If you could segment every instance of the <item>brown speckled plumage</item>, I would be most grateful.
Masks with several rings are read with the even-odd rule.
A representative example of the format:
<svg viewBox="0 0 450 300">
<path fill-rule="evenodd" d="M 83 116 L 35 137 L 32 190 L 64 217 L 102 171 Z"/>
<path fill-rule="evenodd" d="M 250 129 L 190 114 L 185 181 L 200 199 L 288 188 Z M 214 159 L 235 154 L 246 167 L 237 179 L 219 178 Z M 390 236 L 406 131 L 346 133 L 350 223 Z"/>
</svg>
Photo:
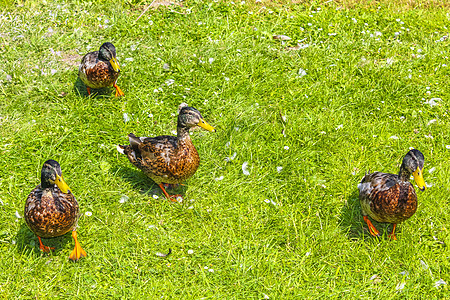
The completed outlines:
<svg viewBox="0 0 450 300">
<path fill-rule="evenodd" d="M 368 216 L 378 222 L 394 223 L 394 228 L 391 234 L 391 238 L 395 239 L 395 228 L 396 224 L 400 223 L 411 217 L 417 211 L 417 197 L 414 186 L 408 181 L 412 173 L 416 182 L 422 191 L 426 188 L 422 172 L 424 164 L 424 159 L 423 155 L 420 151 L 413 149 L 406 154 L 398 175 L 378 172 L 369 173 L 364 176 L 358 186 L 362 214 L 371 234 L 374 235 L 379 235 L 379 233 L 367 217 Z"/>
<path fill-rule="evenodd" d="M 183 182 L 194 174 L 198 168 L 200 160 L 198 153 L 189 135 L 186 131 L 186 135 L 180 139 L 173 136 L 162 136 L 151 138 L 141 138 L 137 137 L 133 134 L 129 134 L 129 137 L 131 145 L 125 146 L 124 151 L 131 163 L 141 170 L 150 178 L 158 184 L 163 183 L 175 184 Z"/>
<path fill-rule="evenodd" d="M 91 88 L 98 89 L 106 87 L 111 86 L 115 83 L 119 76 L 119 72 L 115 72 L 110 63 L 106 61 L 100 61 L 98 58 L 98 51 L 97 51 L 86 54 L 82 60 L 79 69 L 79 76 L 85 85 Z"/>
<path fill-rule="evenodd" d="M 135 166 L 140 169 L 150 178 L 161 187 L 161 183 L 177 184 L 183 182 L 194 174 L 199 166 L 200 159 L 197 151 L 193 144 L 189 134 L 189 129 L 194 126 L 200 126 L 211 131 L 216 131 L 211 126 L 204 122 L 202 116 L 196 109 L 182 105 L 178 118 L 177 137 L 172 136 L 144 137 L 137 137 L 133 134 L 128 134 L 130 145 L 119 145 L 118 150 L 127 156 L 130 162 Z M 167 195 L 163 188 L 163 192 Z"/>
<path fill-rule="evenodd" d="M 360 192 L 360 199 L 362 203 L 362 211 L 363 215 L 367 215 L 378 222 L 396 223 L 400 223 L 409 218 L 416 212 L 417 206 L 417 198 L 415 190 L 413 186 L 410 182 L 404 182 L 400 181 L 398 175 L 377 172 L 368 174 L 362 179 L 361 183 L 370 183 L 372 188 L 370 193 Z"/>
<path fill-rule="evenodd" d="M 70 191 L 66 194 L 61 192 L 56 185 L 50 188 L 42 189 L 40 184 L 29 194 L 26 202 L 24 214 L 25 219 L 28 226 L 37 236 L 44 238 L 49 238 L 64 235 L 76 227 L 79 214 L 79 206 L 74 196 Z"/>
</svg>

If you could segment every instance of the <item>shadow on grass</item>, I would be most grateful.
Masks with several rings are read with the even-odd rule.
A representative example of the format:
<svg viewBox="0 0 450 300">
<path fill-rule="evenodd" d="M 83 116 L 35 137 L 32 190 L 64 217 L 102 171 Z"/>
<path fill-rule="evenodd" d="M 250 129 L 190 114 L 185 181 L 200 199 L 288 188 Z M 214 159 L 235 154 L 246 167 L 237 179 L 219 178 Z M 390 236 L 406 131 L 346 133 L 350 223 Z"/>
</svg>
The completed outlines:
<svg viewBox="0 0 450 300">
<path fill-rule="evenodd" d="M 91 89 L 91 96 L 93 97 L 102 99 L 111 97 L 113 92 L 113 88 L 111 87 L 104 87 L 106 88 L 98 89 Z M 82 80 L 78 77 L 73 86 L 73 89 L 75 93 L 82 97 L 89 97 L 85 84 L 81 81 Z"/>
<path fill-rule="evenodd" d="M 369 232 L 366 224 L 363 219 L 361 212 L 361 208 L 359 200 L 359 190 L 355 188 L 355 191 L 351 194 L 346 203 L 341 211 L 340 220 L 340 226 L 343 232 L 345 232 L 347 236 L 350 240 L 369 239 L 371 238 L 376 239 L 378 238 L 371 236 Z M 376 228 L 378 229 L 383 236 L 383 239 L 390 233 L 391 225 L 386 223 L 377 223 L 375 220 L 371 220 Z"/>
<path fill-rule="evenodd" d="M 35 255 L 40 256 L 44 254 L 39 247 L 39 241 L 36 235 L 29 229 L 24 220 L 23 220 L 17 233 L 15 238 L 17 247 L 17 251 L 20 253 L 32 251 Z M 67 253 L 66 244 L 73 240 L 71 236 L 71 231 L 63 236 L 52 238 L 42 238 L 42 241 L 45 246 L 53 247 L 55 248 L 49 256 L 54 256 L 65 255 L 69 256 L 70 252 Z"/>
<path fill-rule="evenodd" d="M 163 193 L 159 186 L 149 178 L 141 171 L 133 167 L 126 167 L 118 166 L 109 170 L 114 175 L 120 176 L 123 180 L 128 182 L 132 185 L 134 189 L 138 190 L 141 194 L 146 195 L 157 195 L 160 197 L 164 197 Z M 167 191 L 169 195 L 175 194 L 179 194 L 184 195 L 188 186 L 183 185 L 179 185 L 175 186 L 175 187 L 171 185 L 170 187 L 166 187 L 166 191 Z"/>
</svg>

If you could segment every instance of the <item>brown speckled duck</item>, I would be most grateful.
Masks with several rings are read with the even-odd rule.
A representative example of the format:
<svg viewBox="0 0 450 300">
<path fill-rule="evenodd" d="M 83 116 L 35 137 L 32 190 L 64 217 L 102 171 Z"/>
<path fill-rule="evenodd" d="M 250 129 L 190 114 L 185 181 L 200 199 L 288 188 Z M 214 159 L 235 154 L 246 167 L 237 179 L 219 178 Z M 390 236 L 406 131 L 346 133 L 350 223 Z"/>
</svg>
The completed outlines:
<svg viewBox="0 0 450 300">
<path fill-rule="evenodd" d="M 124 94 L 120 88 L 116 84 L 120 71 L 120 67 L 116 58 L 116 49 L 112 43 L 106 42 L 100 47 L 99 51 L 96 51 L 88 53 L 84 56 L 79 67 L 79 71 L 78 73 L 81 80 L 86 85 L 89 96 L 91 93 L 91 88 L 97 89 L 113 85 L 116 90 L 115 96 L 123 96 Z"/>
<path fill-rule="evenodd" d="M 198 153 L 191 140 L 189 133 L 191 127 L 198 126 L 215 133 L 215 129 L 204 121 L 202 116 L 197 109 L 182 104 L 179 108 L 178 122 L 177 127 L 177 137 L 167 135 L 155 137 L 138 137 L 131 133 L 128 135 L 129 139 L 130 145 L 118 145 L 117 149 L 120 153 L 125 154 L 133 165 L 140 169 L 160 187 L 167 198 L 172 200 L 178 195 L 169 196 L 164 187 L 163 183 L 176 184 L 183 182 L 194 174 L 198 168 L 200 159 Z"/>
<path fill-rule="evenodd" d="M 412 174 L 417 185 L 422 192 L 427 188 L 423 177 L 424 157 L 420 151 L 413 149 L 408 152 L 405 156 L 398 175 L 378 172 L 370 173 L 366 174 L 358 185 L 359 192 L 359 196 L 363 218 L 367 224 L 371 235 L 376 236 L 380 236 L 379 232 L 373 225 L 368 216 L 378 222 L 393 223 L 393 228 L 389 238 L 396 240 L 395 231 L 397 224 L 402 222 L 409 218 L 416 212 L 417 206 L 417 196 L 414 188 L 409 179 Z"/>
<path fill-rule="evenodd" d="M 45 252 L 55 249 L 42 244 L 41 238 L 50 238 L 63 235 L 72 230 L 72 236 L 75 242 L 75 247 L 68 258 L 76 262 L 80 258 L 86 256 L 86 252 L 81 247 L 77 239 L 77 234 L 76 230 L 79 213 L 79 207 L 77 202 L 70 189 L 63 179 L 61 169 L 59 163 L 54 160 L 47 160 L 42 167 L 41 176 L 41 184 L 36 187 L 29 195 L 26 201 L 24 213 L 25 220 L 28 226 L 38 237 L 40 245 L 40 249 Z"/>
</svg>

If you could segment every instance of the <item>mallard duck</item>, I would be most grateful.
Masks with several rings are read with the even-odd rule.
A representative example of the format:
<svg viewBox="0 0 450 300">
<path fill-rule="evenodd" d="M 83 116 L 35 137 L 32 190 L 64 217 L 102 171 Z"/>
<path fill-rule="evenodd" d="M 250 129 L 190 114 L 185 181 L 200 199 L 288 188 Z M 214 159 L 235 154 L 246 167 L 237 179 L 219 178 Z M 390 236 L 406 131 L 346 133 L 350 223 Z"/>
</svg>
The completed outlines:
<svg viewBox="0 0 450 300">
<path fill-rule="evenodd" d="M 102 45 L 98 51 L 87 53 L 83 58 L 80 65 L 78 74 L 81 80 L 86 85 L 89 96 L 91 92 L 90 88 L 97 89 L 113 85 L 116 90 L 115 96 L 123 96 L 124 94 L 120 88 L 116 84 L 120 71 L 120 67 L 116 58 L 116 50 L 113 44 L 109 42 L 107 42 Z"/>
<path fill-rule="evenodd" d="M 366 174 L 358 185 L 359 192 L 359 196 L 363 218 L 367 224 L 371 235 L 376 236 L 380 236 L 379 232 L 373 225 L 368 216 L 378 222 L 393 223 L 393 228 L 389 238 L 396 240 L 395 231 L 397 224 L 402 222 L 409 218 L 416 212 L 417 206 L 417 196 L 414 188 L 409 179 L 412 174 L 417 185 L 422 192 L 427 188 L 423 177 L 424 157 L 420 151 L 413 149 L 408 152 L 404 158 L 398 175 L 378 172 L 370 173 Z"/>
<path fill-rule="evenodd" d="M 48 252 L 54 248 L 43 245 L 41 238 L 50 238 L 63 235 L 72 230 L 72 236 L 75 242 L 75 247 L 68 259 L 76 261 L 80 258 L 86 256 L 86 252 L 81 247 L 77 239 L 77 234 L 76 230 L 79 213 L 79 207 L 77 202 L 69 187 L 63 179 L 60 164 L 54 160 L 47 160 L 42 167 L 41 176 L 41 183 L 31 191 L 26 201 L 24 213 L 25 220 L 28 226 L 37 236 L 39 240 L 41 251 Z"/>
<path fill-rule="evenodd" d="M 210 125 L 206 123 L 198 110 L 187 106 L 187 104 L 182 104 L 179 108 L 178 122 L 177 127 L 177 137 L 168 135 L 153 137 L 138 137 L 131 133 L 128 136 L 130 145 L 118 145 L 117 149 L 120 153 L 125 154 L 133 165 L 140 169 L 160 187 L 167 198 L 173 200 L 177 195 L 169 196 L 164 187 L 163 183 L 170 184 L 177 184 L 183 182 L 194 174 L 198 168 L 200 159 L 198 153 L 191 140 L 189 133 L 191 127 L 198 126 L 215 133 L 215 129 Z"/>
</svg>

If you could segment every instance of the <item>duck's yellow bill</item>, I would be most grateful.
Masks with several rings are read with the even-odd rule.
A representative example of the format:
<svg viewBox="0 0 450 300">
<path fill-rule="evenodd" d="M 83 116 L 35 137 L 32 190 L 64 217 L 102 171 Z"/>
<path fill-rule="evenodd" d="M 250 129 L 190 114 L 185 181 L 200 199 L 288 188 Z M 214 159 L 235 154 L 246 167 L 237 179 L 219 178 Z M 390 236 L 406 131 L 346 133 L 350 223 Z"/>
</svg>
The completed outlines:
<svg viewBox="0 0 450 300">
<path fill-rule="evenodd" d="M 114 57 L 109 61 L 115 72 L 120 72 L 120 67 L 116 58 Z"/>
<path fill-rule="evenodd" d="M 202 119 L 200 119 L 200 121 L 197 125 L 211 132 L 216 132 L 215 128 L 210 125 L 207 123 Z"/>
<path fill-rule="evenodd" d="M 426 185 L 423 177 L 423 173 L 421 169 L 419 167 L 413 172 L 413 176 L 416 183 L 420 190 L 424 191 L 426 189 Z"/>
<path fill-rule="evenodd" d="M 63 176 L 56 175 L 56 178 L 55 183 L 58 187 L 63 193 L 68 193 L 68 192 L 70 189 L 68 185 L 65 182 L 62 177 Z"/>
</svg>

